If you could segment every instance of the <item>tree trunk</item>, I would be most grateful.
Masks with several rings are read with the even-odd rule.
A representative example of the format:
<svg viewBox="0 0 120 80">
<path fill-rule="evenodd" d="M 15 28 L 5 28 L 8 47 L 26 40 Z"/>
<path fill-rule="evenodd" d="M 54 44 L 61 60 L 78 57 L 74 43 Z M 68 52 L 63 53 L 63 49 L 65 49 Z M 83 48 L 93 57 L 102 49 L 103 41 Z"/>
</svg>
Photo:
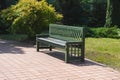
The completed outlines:
<svg viewBox="0 0 120 80">
<path fill-rule="evenodd" d="M 120 0 L 107 0 L 107 6 L 106 19 L 105 27 L 111 27 L 115 25 L 120 26 Z"/>
</svg>

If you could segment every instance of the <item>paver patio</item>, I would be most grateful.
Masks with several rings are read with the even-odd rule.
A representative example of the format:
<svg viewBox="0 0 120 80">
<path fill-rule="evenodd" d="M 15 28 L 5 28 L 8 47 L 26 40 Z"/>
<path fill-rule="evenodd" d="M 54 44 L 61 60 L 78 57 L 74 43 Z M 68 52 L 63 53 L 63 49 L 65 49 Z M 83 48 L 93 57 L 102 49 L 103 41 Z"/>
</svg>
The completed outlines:
<svg viewBox="0 0 120 80">
<path fill-rule="evenodd" d="M 64 54 L 54 51 L 55 52 L 50 52 L 47 50 L 42 50 L 42 52 L 36 52 L 36 48 L 35 48 L 31 45 L 26 44 L 13 41 L 10 41 L 0 40 L 0 80 L 120 80 L 120 73 L 117 71 L 113 70 L 113 69 L 106 66 L 92 61 L 87 59 L 85 63 L 75 62 L 70 63 L 66 64 L 63 59 L 64 55 Z"/>
</svg>

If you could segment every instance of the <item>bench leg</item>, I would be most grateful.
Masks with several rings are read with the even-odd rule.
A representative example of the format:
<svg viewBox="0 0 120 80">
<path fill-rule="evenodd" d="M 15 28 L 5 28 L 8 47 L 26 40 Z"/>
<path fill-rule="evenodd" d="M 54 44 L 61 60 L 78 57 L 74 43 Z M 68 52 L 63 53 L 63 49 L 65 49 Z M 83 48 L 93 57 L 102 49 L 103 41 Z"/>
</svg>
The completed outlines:
<svg viewBox="0 0 120 80">
<path fill-rule="evenodd" d="M 84 62 L 85 61 L 84 57 L 85 59 L 84 52 L 85 54 L 84 50 L 84 47 L 82 47 L 81 50 L 81 62 Z"/>
<path fill-rule="evenodd" d="M 65 57 L 65 62 L 68 63 L 69 61 L 69 48 L 70 47 L 66 46 L 66 50 Z"/>
<path fill-rule="evenodd" d="M 50 46 L 49 50 L 52 51 L 52 46 Z"/>
<path fill-rule="evenodd" d="M 39 42 L 36 42 L 36 47 L 38 53 L 39 51 Z"/>
</svg>

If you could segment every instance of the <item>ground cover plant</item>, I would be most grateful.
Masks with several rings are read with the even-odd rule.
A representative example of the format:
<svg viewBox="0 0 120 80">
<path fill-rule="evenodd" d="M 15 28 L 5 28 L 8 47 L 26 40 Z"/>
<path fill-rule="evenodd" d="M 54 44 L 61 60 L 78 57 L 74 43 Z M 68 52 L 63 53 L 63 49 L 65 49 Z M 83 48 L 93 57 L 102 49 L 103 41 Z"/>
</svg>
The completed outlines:
<svg viewBox="0 0 120 80">
<path fill-rule="evenodd" d="M 28 39 L 28 36 L 24 34 L 0 34 L 0 39 L 7 40 L 11 40 L 20 41 L 24 41 Z"/>
</svg>

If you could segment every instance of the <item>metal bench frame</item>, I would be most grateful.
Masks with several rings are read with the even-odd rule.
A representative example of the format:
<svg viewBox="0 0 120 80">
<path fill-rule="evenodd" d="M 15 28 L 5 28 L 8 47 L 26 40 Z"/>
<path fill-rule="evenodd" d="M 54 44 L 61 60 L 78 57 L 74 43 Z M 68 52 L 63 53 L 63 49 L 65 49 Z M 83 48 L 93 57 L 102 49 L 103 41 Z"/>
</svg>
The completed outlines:
<svg viewBox="0 0 120 80">
<path fill-rule="evenodd" d="M 72 26 L 62 25 L 54 24 L 50 24 L 49 27 L 49 33 L 48 35 L 42 34 L 38 34 L 36 35 L 36 39 L 37 51 L 39 51 L 39 49 L 48 48 L 49 48 L 49 49 L 51 52 L 53 47 L 58 47 L 62 48 L 66 50 L 65 57 L 65 62 L 68 63 L 70 59 L 77 59 L 75 58 L 80 59 L 83 63 L 84 61 L 85 46 L 85 42 L 84 29 L 83 27 L 78 27 Z"/>
</svg>

